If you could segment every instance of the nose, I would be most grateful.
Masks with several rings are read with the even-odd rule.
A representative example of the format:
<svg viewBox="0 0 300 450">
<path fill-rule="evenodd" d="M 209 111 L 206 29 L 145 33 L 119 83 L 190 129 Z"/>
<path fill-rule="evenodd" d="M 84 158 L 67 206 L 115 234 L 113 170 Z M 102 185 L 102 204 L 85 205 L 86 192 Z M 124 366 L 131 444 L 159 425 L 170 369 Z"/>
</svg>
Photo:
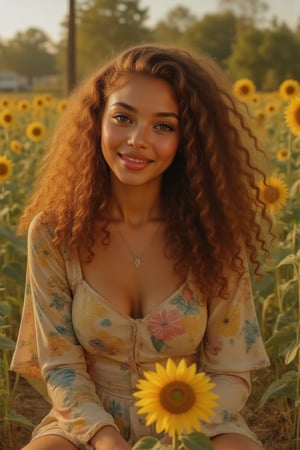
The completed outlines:
<svg viewBox="0 0 300 450">
<path fill-rule="evenodd" d="M 145 148 L 147 145 L 147 134 L 146 127 L 142 125 L 139 125 L 132 129 L 130 134 L 128 137 L 128 145 L 134 148 Z"/>
</svg>

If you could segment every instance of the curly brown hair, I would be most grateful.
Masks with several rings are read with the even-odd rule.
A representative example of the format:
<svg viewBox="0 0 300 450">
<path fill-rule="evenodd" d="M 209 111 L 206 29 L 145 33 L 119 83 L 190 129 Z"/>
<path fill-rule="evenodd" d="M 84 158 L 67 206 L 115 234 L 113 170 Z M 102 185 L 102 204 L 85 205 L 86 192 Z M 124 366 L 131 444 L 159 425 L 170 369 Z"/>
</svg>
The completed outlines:
<svg viewBox="0 0 300 450">
<path fill-rule="evenodd" d="M 257 273 L 260 266 L 259 253 L 268 254 L 265 234 L 271 234 L 271 223 L 258 196 L 257 179 L 265 180 L 264 170 L 257 160 L 257 156 L 263 153 L 245 118 L 240 105 L 231 93 L 232 87 L 224 72 L 214 61 L 203 55 L 195 55 L 185 49 L 162 46 L 143 45 L 128 49 L 94 73 L 73 92 L 69 99 L 67 108 L 54 134 L 47 153 L 41 163 L 32 197 L 20 221 L 20 231 L 24 233 L 35 214 L 44 211 L 44 219 L 55 229 L 54 245 L 76 246 L 87 249 L 92 257 L 93 229 L 96 220 L 104 216 L 110 193 L 110 173 L 101 152 L 100 123 L 107 98 L 120 84 L 128 74 L 142 74 L 163 79 L 171 85 L 178 101 L 180 122 L 180 150 L 163 178 L 162 193 L 165 214 L 167 251 L 176 261 L 177 269 L 185 262 L 189 264 L 198 281 L 200 287 L 208 292 L 221 291 L 226 287 L 226 271 L 228 267 L 242 273 L 245 269 L 242 253 L 244 248 Z"/>
</svg>

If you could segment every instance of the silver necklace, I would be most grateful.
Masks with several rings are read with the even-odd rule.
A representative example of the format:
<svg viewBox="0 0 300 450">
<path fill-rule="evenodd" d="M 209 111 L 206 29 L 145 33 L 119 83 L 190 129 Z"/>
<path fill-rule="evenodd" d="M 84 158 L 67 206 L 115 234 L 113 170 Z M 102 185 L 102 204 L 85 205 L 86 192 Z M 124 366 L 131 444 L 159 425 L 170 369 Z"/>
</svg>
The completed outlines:
<svg viewBox="0 0 300 450">
<path fill-rule="evenodd" d="M 133 258 L 133 263 L 136 269 L 140 269 L 141 268 L 143 263 L 142 260 L 145 255 L 150 247 L 150 246 L 154 239 L 160 227 L 160 222 L 152 235 L 150 240 L 140 256 L 135 255 L 129 246 L 126 240 L 118 227 L 116 227 L 116 228 L 121 239 L 125 247 L 131 255 Z"/>
</svg>

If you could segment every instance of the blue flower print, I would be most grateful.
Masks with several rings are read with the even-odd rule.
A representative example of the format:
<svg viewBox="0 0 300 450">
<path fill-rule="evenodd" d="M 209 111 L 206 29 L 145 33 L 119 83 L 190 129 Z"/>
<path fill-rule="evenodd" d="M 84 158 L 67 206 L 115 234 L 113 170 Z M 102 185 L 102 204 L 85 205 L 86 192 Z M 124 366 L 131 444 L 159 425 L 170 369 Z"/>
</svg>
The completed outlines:
<svg viewBox="0 0 300 450">
<path fill-rule="evenodd" d="M 112 323 L 110 319 L 108 318 L 104 318 L 101 322 L 101 326 L 104 327 L 108 327 L 112 325 Z"/>
<path fill-rule="evenodd" d="M 50 302 L 50 307 L 54 307 L 57 311 L 59 311 L 63 310 L 65 305 L 66 301 L 63 295 L 56 293 L 53 295 L 53 299 L 51 303 Z"/>
<path fill-rule="evenodd" d="M 184 297 L 181 295 L 177 295 L 171 302 L 171 304 L 176 305 L 181 315 L 185 316 L 197 314 L 199 313 L 199 305 L 196 299 L 194 298 L 193 298 L 188 301 L 186 301 Z"/>
<path fill-rule="evenodd" d="M 260 335 L 258 325 L 256 320 L 255 319 L 252 323 L 247 320 L 246 320 L 244 326 L 242 330 L 243 331 L 245 336 L 244 336 L 246 347 L 246 353 L 248 353 L 252 347 L 255 342 L 257 337 Z"/>
<path fill-rule="evenodd" d="M 76 375 L 74 370 L 72 369 L 62 369 L 54 368 L 50 370 L 49 371 L 46 378 L 47 383 L 51 384 L 51 385 L 60 387 L 65 388 L 69 386 L 74 382 Z"/>
<path fill-rule="evenodd" d="M 235 422 L 237 419 L 237 415 L 227 410 L 223 410 L 223 418 L 224 422 Z"/>
</svg>

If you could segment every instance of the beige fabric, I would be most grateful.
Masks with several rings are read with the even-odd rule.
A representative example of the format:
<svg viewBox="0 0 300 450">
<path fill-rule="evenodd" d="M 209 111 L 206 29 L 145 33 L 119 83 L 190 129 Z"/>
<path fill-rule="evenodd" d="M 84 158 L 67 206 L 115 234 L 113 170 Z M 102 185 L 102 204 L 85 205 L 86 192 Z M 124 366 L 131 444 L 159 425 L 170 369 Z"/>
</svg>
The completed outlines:
<svg viewBox="0 0 300 450">
<path fill-rule="evenodd" d="M 188 363 L 196 362 L 200 370 L 204 369 L 212 375 L 221 399 L 220 406 L 212 424 L 203 428 L 209 436 L 225 433 L 241 433 L 256 440 L 239 414 L 250 392 L 250 381 L 248 371 L 265 367 L 270 364 L 260 335 L 252 297 L 249 276 L 245 275 L 237 284 L 233 278 L 231 285 L 231 296 L 229 300 L 214 299 L 207 305 L 190 276 L 180 288 L 142 319 L 132 319 L 116 309 L 110 302 L 92 289 L 83 278 L 77 255 L 59 251 L 52 246 L 52 232 L 36 218 L 30 227 L 28 239 L 28 260 L 27 283 L 22 319 L 16 350 L 10 368 L 24 375 L 46 381 L 52 410 L 34 432 L 34 436 L 56 433 L 63 436 L 84 449 L 96 431 L 106 424 L 114 425 L 129 442 L 133 443 L 143 435 L 155 434 L 154 428 L 146 428 L 143 417 L 137 415 L 132 394 L 135 390 L 137 381 L 143 374 L 143 370 L 154 370 L 156 361 L 164 364 L 169 356 L 178 362 L 183 356 Z"/>
</svg>

